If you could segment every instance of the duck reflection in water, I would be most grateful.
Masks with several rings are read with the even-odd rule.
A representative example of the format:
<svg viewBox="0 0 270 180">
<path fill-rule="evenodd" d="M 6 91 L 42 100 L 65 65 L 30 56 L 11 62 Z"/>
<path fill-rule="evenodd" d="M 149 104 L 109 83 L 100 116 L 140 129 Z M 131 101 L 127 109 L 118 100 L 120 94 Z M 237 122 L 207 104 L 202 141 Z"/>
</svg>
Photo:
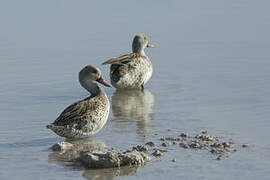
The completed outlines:
<svg viewBox="0 0 270 180">
<path fill-rule="evenodd" d="M 115 178 L 119 179 L 119 176 L 129 176 L 133 175 L 138 171 L 140 167 L 138 166 L 130 166 L 132 167 L 127 166 L 127 167 L 116 168 L 98 169 L 94 169 L 84 170 L 82 174 L 82 176 L 86 178 L 86 179 L 93 180 L 111 180 Z"/>
<path fill-rule="evenodd" d="M 154 95 L 148 90 L 147 89 L 141 90 L 134 89 L 130 90 L 123 90 L 120 89 L 116 90 L 112 97 L 112 101 L 111 102 L 112 106 L 112 110 L 114 117 L 113 121 L 121 123 L 122 122 L 126 122 L 135 121 L 136 123 L 137 128 L 136 132 L 140 135 L 147 135 L 148 133 L 148 129 L 150 125 L 150 121 L 154 118 L 153 117 Z"/>
<path fill-rule="evenodd" d="M 80 152 L 83 151 L 93 151 L 106 149 L 108 148 L 105 143 L 92 139 L 80 139 L 76 140 L 66 140 L 74 146 L 71 146 L 73 147 L 66 150 L 60 151 L 56 151 L 49 154 L 49 161 L 54 162 L 56 162 L 62 165 L 82 171 L 82 176 L 87 179 L 96 180 L 111 180 L 117 177 L 121 176 L 125 176 L 134 174 L 138 171 L 140 167 L 138 166 L 115 168 L 95 169 L 86 169 L 81 166 L 80 163 L 76 163 L 76 159 L 80 156 Z"/>
</svg>

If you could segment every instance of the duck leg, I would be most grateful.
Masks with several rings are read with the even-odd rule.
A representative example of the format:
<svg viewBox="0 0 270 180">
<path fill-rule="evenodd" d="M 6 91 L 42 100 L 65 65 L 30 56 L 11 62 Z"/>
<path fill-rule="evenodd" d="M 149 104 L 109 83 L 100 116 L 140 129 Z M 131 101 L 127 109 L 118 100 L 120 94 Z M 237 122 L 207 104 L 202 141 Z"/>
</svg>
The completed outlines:
<svg viewBox="0 0 270 180">
<path fill-rule="evenodd" d="M 142 84 L 141 87 L 141 91 L 144 91 L 144 84 Z"/>
</svg>

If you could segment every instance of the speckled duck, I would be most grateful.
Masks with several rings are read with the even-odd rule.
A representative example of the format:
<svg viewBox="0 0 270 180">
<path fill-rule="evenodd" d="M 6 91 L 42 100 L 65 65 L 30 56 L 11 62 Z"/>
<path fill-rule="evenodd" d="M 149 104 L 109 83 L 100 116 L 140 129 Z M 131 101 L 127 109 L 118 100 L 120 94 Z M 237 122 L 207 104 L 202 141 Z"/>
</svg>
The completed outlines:
<svg viewBox="0 0 270 180">
<path fill-rule="evenodd" d="M 79 73 L 79 81 L 82 87 L 91 93 L 91 96 L 84 99 L 76 102 L 71 105 L 65 109 L 55 121 L 46 127 L 50 129 L 60 136 L 71 139 L 78 138 L 85 138 L 97 133 L 106 124 L 108 117 L 110 106 L 109 101 L 103 89 L 98 86 L 97 82 L 109 87 L 111 85 L 102 78 L 100 70 L 94 66 L 88 65 L 82 69 Z"/>
<path fill-rule="evenodd" d="M 103 64 L 111 64 L 110 71 L 110 76 L 111 82 L 114 87 L 118 89 L 144 89 L 144 85 L 148 82 L 152 75 L 153 69 L 151 62 L 143 50 L 147 47 L 154 47 L 153 45 L 149 44 L 149 40 L 148 39 L 145 35 L 141 34 L 135 36 L 133 40 L 132 47 L 133 52 L 129 54 L 122 55 L 118 57 L 110 59 L 102 63 Z"/>
</svg>

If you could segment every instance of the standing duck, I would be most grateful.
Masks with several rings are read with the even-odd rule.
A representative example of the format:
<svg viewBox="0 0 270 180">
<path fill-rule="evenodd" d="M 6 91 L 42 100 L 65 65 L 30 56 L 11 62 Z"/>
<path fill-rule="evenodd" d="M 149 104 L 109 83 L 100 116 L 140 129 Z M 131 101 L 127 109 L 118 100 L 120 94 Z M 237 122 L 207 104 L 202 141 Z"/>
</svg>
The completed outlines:
<svg viewBox="0 0 270 180">
<path fill-rule="evenodd" d="M 118 57 L 110 59 L 102 63 L 103 64 L 111 64 L 110 71 L 110 76 L 111 82 L 114 87 L 118 89 L 144 89 L 144 86 L 152 76 L 153 68 L 151 62 L 144 52 L 144 50 L 147 46 L 149 48 L 154 46 L 150 44 L 148 39 L 145 35 L 141 34 L 139 34 L 134 37 L 132 45 L 132 50 L 133 52 L 129 54 L 122 55 Z"/>
<path fill-rule="evenodd" d="M 110 84 L 108 83 L 102 78 L 100 70 L 94 66 L 88 65 L 82 69 L 79 73 L 79 81 L 82 87 L 91 93 L 92 95 L 84 99 L 76 102 L 71 105 L 65 109 L 55 121 L 46 127 L 50 129 L 60 136 L 65 137 L 70 139 L 77 138 L 84 138 L 97 133 L 104 126 L 107 121 L 109 112 L 110 104 L 108 99 L 104 91 L 96 82 L 100 83 L 110 88 Z"/>
</svg>

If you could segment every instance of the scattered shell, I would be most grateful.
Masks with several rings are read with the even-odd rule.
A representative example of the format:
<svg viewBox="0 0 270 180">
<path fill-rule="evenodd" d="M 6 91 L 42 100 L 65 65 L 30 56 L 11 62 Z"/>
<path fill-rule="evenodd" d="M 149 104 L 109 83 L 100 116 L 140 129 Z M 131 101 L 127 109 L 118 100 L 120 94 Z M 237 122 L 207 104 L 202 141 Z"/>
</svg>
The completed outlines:
<svg viewBox="0 0 270 180">
<path fill-rule="evenodd" d="M 234 147 L 234 142 L 231 141 L 227 142 L 220 142 L 220 138 L 216 136 L 209 135 L 206 131 L 202 131 L 201 133 L 196 135 L 188 136 L 187 133 L 182 133 L 181 132 L 180 137 L 183 137 L 178 140 L 180 141 L 179 146 L 186 149 L 192 148 L 191 149 L 202 149 L 208 150 L 213 154 L 217 155 L 219 157 L 216 159 L 219 159 L 224 156 L 228 156 L 231 153 L 235 152 L 236 150 Z"/>
</svg>

